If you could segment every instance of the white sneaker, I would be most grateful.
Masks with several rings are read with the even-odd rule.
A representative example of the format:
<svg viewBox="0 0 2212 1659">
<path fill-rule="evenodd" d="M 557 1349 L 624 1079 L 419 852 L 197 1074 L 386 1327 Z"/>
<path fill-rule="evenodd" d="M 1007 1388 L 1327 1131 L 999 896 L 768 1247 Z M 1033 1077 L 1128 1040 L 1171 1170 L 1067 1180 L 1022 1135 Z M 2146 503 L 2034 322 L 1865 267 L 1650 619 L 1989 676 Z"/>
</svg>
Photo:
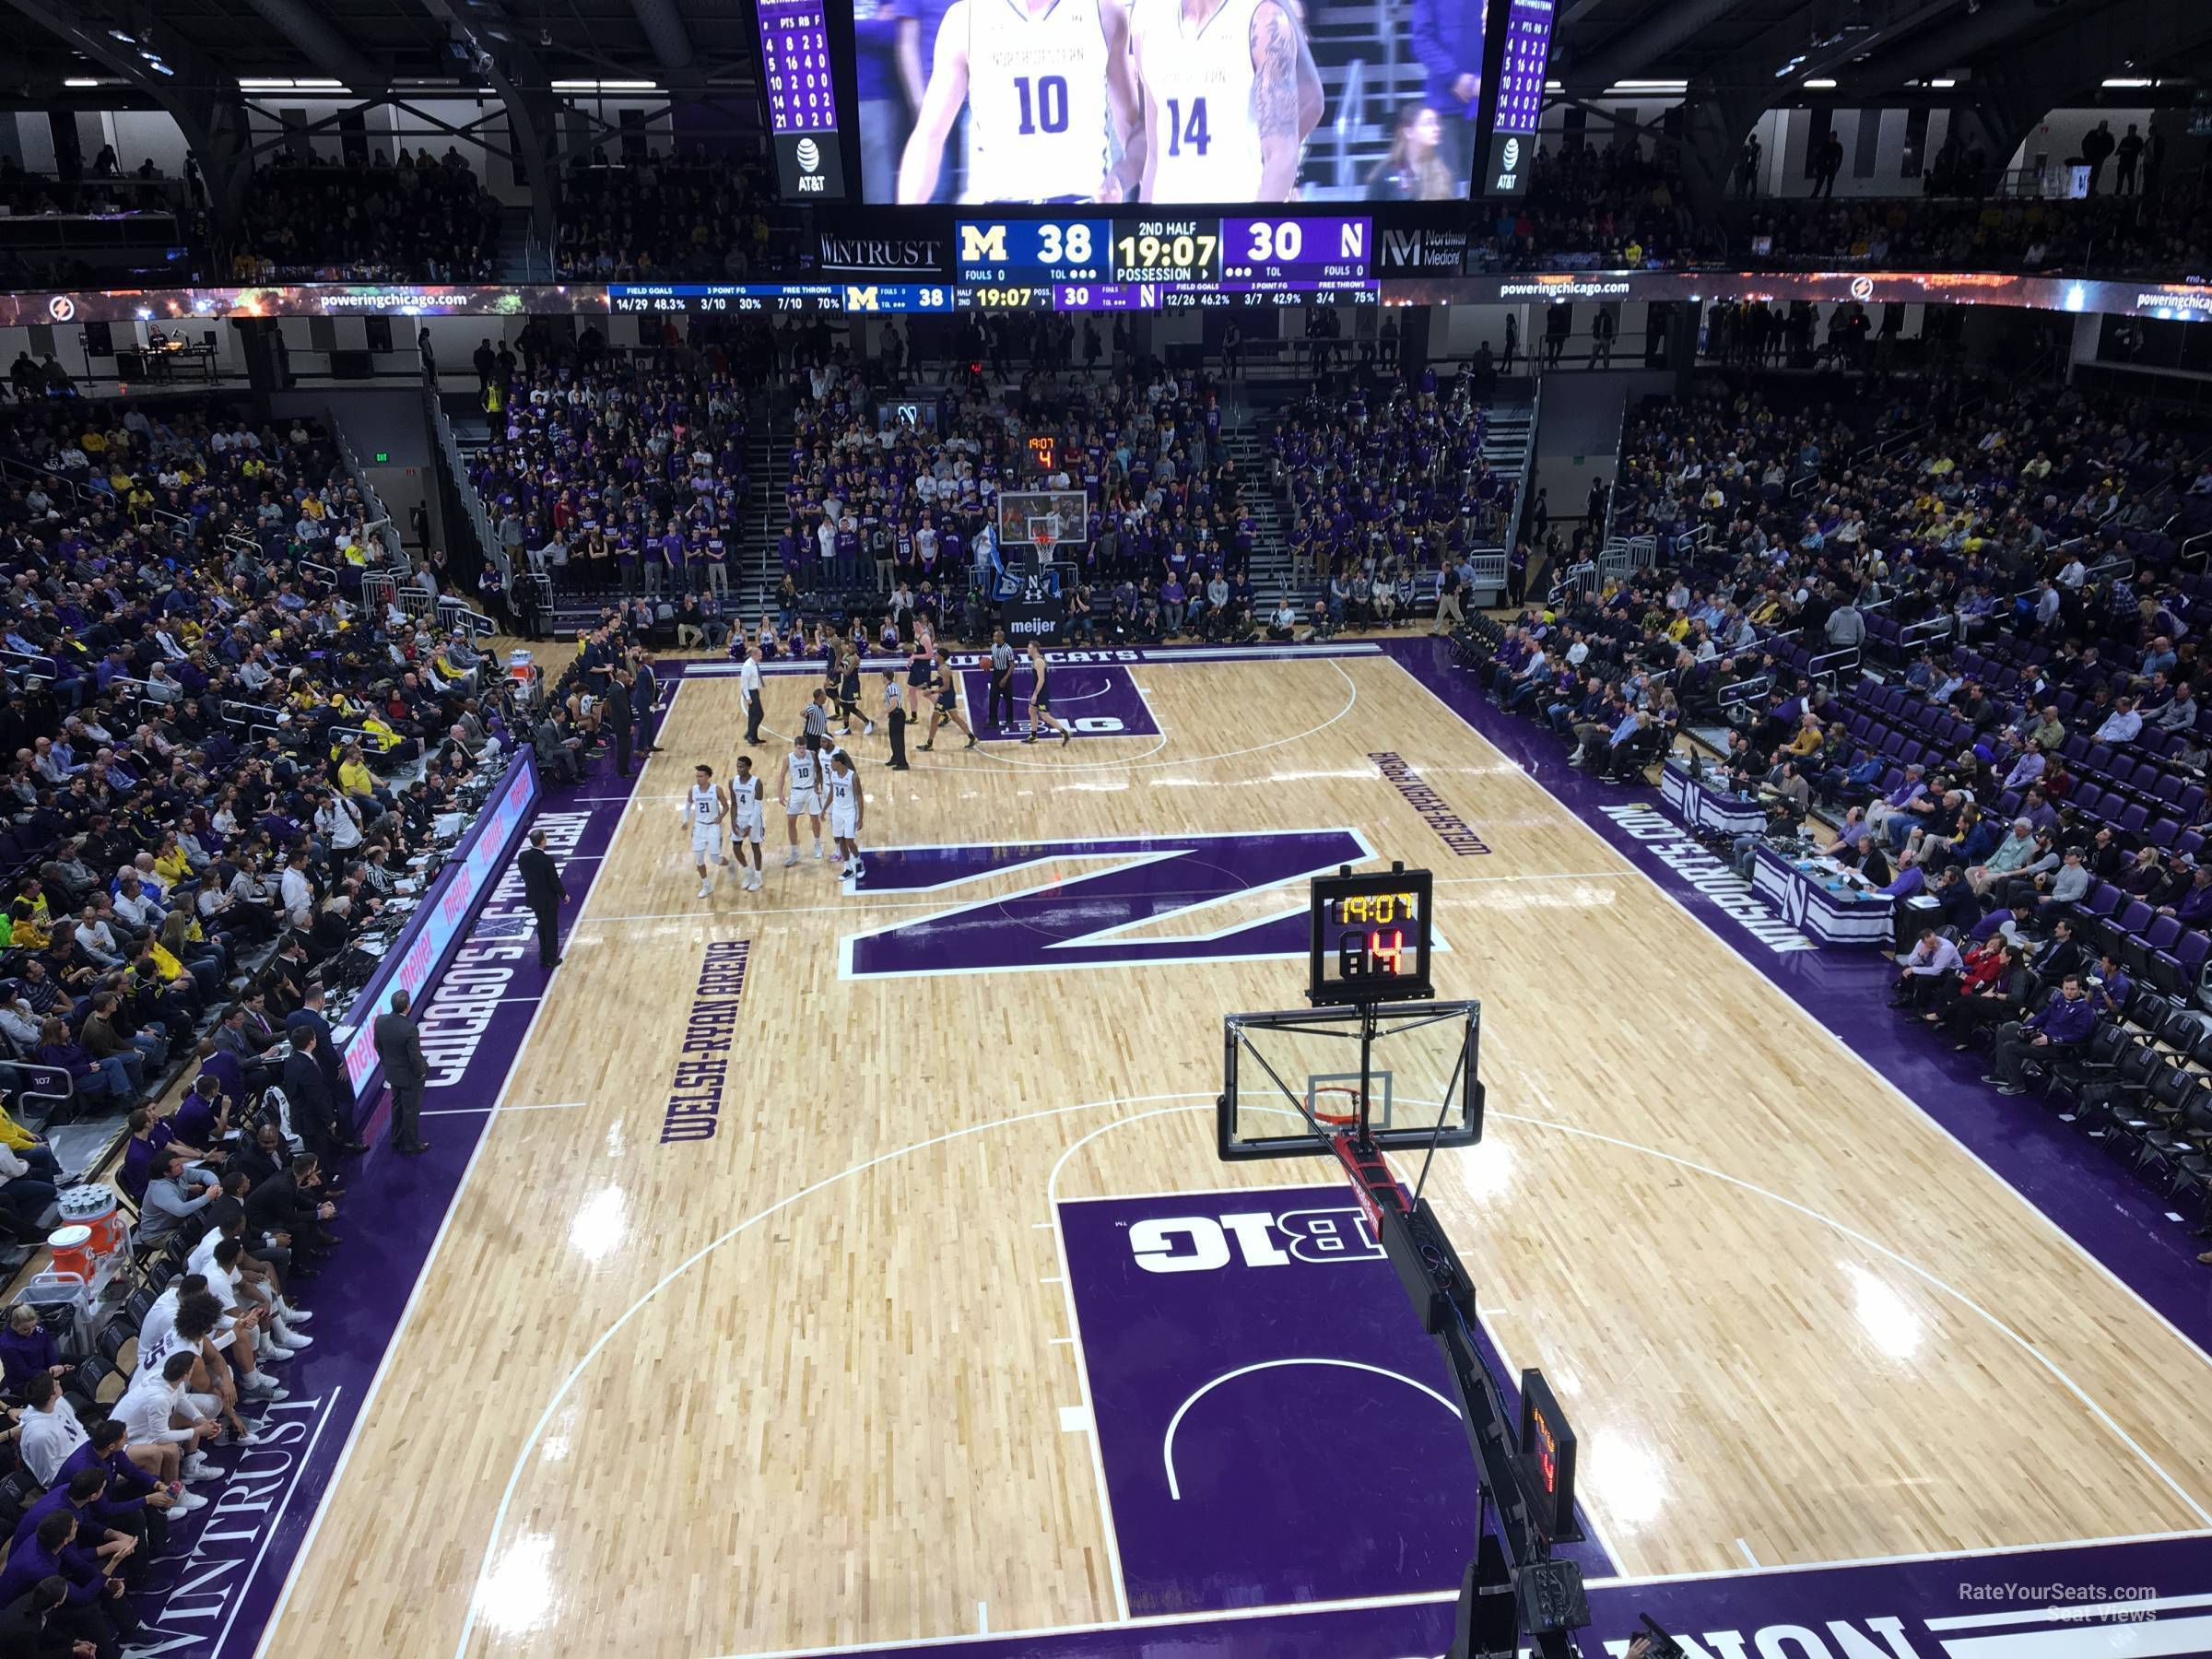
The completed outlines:
<svg viewBox="0 0 2212 1659">
<path fill-rule="evenodd" d="M 243 1447 L 249 1447 L 264 1443 L 265 1437 L 261 1436 L 256 1430 L 249 1428 L 243 1435 L 234 1437 L 229 1443 Z"/>
<path fill-rule="evenodd" d="M 186 1490 L 175 1496 L 169 1512 L 175 1514 L 188 1514 L 207 1507 L 211 1500 L 190 1491 Z"/>
<path fill-rule="evenodd" d="M 311 1323 L 315 1316 L 312 1311 L 296 1307 L 285 1300 L 279 1299 L 276 1304 L 276 1313 L 287 1325 L 300 1326 Z"/>
<path fill-rule="evenodd" d="M 823 844 L 818 841 L 814 844 L 813 856 L 817 861 L 824 860 L 825 855 Z"/>
<path fill-rule="evenodd" d="M 704 899 L 711 896 L 711 881 L 702 880 L 698 890 L 697 897 Z"/>
<path fill-rule="evenodd" d="M 799 863 L 800 857 L 797 848 L 794 844 L 787 853 L 786 856 L 782 862 L 783 867 L 791 867 Z"/>
<path fill-rule="evenodd" d="M 279 1320 L 276 1324 L 273 1334 L 276 1340 L 279 1345 L 296 1353 L 312 1346 L 314 1339 L 305 1335 L 288 1329 L 286 1322 Z"/>
<path fill-rule="evenodd" d="M 203 1454 L 196 1454 L 184 1465 L 182 1474 L 187 1483 L 197 1483 L 222 1478 L 223 1472 L 207 1462 Z"/>
<path fill-rule="evenodd" d="M 871 720 L 864 723 L 864 736 L 872 736 L 875 729 L 875 723 Z"/>
</svg>

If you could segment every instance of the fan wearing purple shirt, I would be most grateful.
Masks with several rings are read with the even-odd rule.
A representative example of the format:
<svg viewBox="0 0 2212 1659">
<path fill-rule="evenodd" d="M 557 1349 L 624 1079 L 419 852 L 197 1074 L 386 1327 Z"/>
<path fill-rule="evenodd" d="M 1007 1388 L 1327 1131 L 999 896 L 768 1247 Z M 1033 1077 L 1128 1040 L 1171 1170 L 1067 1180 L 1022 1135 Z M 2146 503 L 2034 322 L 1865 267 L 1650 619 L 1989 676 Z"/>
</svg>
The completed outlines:
<svg viewBox="0 0 2212 1659">
<path fill-rule="evenodd" d="M 2085 994 L 2080 975 L 2070 973 L 2063 980 L 2059 994 L 2024 1021 L 2011 1022 L 1999 1028 L 1993 1055 L 1993 1070 L 1982 1079 L 1997 1086 L 1999 1094 L 2015 1097 L 2025 1092 L 2024 1067 L 2032 1061 L 2047 1070 L 2058 1054 L 2086 1041 L 2096 1024 L 2096 1010 Z"/>
</svg>

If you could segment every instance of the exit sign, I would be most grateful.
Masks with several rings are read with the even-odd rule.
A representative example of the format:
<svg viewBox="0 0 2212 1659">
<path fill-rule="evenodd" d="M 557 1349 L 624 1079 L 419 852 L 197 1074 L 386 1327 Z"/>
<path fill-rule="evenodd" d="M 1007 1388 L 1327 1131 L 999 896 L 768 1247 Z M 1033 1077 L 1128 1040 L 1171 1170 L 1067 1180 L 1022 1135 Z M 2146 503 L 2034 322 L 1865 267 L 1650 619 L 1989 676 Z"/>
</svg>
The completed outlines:
<svg viewBox="0 0 2212 1659">
<path fill-rule="evenodd" d="M 373 457 L 374 462 L 378 464 L 384 464 L 389 462 L 389 452 L 376 452 Z"/>
</svg>

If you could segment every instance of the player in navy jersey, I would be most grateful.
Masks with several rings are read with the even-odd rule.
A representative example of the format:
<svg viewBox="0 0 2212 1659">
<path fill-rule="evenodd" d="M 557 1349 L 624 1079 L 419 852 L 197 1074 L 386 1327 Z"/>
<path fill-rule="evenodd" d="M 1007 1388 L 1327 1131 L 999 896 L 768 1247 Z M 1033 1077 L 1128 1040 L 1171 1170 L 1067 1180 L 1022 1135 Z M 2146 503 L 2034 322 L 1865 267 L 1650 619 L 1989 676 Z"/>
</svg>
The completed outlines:
<svg viewBox="0 0 2212 1659">
<path fill-rule="evenodd" d="M 959 682 L 949 665 L 947 652 L 940 646 L 932 655 L 928 688 L 933 700 L 930 723 L 924 741 L 917 747 L 924 752 L 933 748 L 935 735 L 940 724 L 947 721 L 959 729 L 967 740 L 964 747 L 971 748 L 977 746 L 977 737 L 958 708 Z"/>
</svg>

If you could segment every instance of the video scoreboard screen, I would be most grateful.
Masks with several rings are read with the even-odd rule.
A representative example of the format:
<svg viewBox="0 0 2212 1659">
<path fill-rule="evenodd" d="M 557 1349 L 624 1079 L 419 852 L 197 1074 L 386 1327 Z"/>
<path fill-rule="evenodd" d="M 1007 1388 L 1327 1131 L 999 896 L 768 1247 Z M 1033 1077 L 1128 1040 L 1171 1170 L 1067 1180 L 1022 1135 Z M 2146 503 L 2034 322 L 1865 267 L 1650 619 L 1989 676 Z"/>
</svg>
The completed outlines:
<svg viewBox="0 0 2212 1659">
<path fill-rule="evenodd" d="M 837 99 L 831 63 L 830 19 L 825 0 L 755 0 L 761 65 L 761 87 L 778 165 L 780 189 L 786 200 L 839 201 L 846 195 L 838 136 Z"/>
<path fill-rule="evenodd" d="M 1491 0 L 1493 15 L 1502 6 L 1503 25 L 1489 31 L 1496 53 L 1487 172 L 1477 180 L 1476 194 L 1492 196 L 1525 194 L 1533 167 L 1536 134 L 1542 111 L 1554 17 L 1554 0 Z"/>
<path fill-rule="evenodd" d="M 1374 273 L 1373 222 L 1370 218 L 1335 216 L 1199 217 L 1121 214 L 1110 218 L 962 219 L 955 224 L 957 304 L 969 309 L 1053 309 L 1065 311 L 1160 310 L 1207 304 L 1266 303 L 1272 294 L 1287 304 L 1324 297 L 1337 303 L 1375 303 L 1380 294 Z"/>
</svg>

